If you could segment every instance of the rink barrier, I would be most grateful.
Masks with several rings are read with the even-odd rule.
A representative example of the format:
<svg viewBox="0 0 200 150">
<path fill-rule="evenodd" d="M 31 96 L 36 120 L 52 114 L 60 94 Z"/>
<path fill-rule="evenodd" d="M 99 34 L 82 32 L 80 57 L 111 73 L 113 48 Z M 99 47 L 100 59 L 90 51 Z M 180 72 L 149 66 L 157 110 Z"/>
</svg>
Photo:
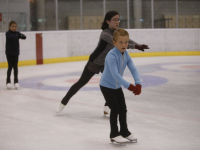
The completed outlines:
<svg viewBox="0 0 200 150">
<path fill-rule="evenodd" d="M 74 57 L 69 57 L 59 58 L 45 59 L 44 60 L 44 64 L 57 63 L 65 62 L 80 61 L 88 60 L 89 58 L 89 56 L 72 56 Z"/>
<path fill-rule="evenodd" d="M 54 63 L 75 61 L 88 60 L 89 55 L 93 52 L 98 43 L 100 34 L 101 34 L 102 30 L 68 30 L 64 31 L 30 31 L 22 32 L 27 36 L 27 40 L 20 40 L 20 47 L 19 66 L 34 65 Z M 131 57 L 143 57 L 166 56 L 184 56 L 199 55 L 200 47 L 200 29 L 126 29 L 129 33 L 130 38 L 141 44 L 148 44 L 150 48 L 144 52 L 133 49 L 126 50 L 130 53 Z M 5 33 L 0 33 L 0 68 L 7 67 L 7 61 L 5 53 L 5 41 L 6 43 Z M 39 39 L 38 41 L 37 34 Z"/>
<path fill-rule="evenodd" d="M 200 51 L 180 51 L 176 52 L 151 52 L 135 53 L 129 53 L 131 57 L 149 57 L 166 56 L 195 56 L 200 55 Z M 80 61 L 84 61 L 89 59 L 89 56 L 74 56 L 72 57 L 55 58 L 47 59 L 43 59 L 43 64 L 59 63 L 66 62 Z M 18 66 L 22 66 L 37 65 L 37 60 L 28 60 L 26 61 L 20 61 L 18 62 Z M 0 68 L 4 68 L 8 67 L 8 66 L 7 62 L 3 62 L 1 63 L 0 64 Z"/>
<path fill-rule="evenodd" d="M 36 65 L 36 60 L 27 60 L 25 61 L 20 61 L 18 62 L 18 66 L 23 66 Z M 6 62 L 1 62 L 0 64 L 0 68 L 7 68 L 8 67 L 8 63 Z"/>
<path fill-rule="evenodd" d="M 195 55 L 193 56 L 198 55 L 200 55 L 200 51 L 180 51 L 176 52 L 152 52 L 136 53 L 130 53 L 128 54 L 132 57 L 149 57 L 164 56 L 190 56 Z"/>
</svg>

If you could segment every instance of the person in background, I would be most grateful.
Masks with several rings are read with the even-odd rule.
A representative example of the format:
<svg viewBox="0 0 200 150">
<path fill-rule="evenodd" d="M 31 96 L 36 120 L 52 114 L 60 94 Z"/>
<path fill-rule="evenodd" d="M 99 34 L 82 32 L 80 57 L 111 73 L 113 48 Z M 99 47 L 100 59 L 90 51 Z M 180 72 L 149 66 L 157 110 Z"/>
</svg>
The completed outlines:
<svg viewBox="0 0 200 150">
<path fill-rule="evenodd" d="M 118 12 L 116 11 L 110 11 L 105 14 L 104 23 L 103 21 L 101 28 L 103 30 L 101 33 L 98 44 L 96 48 L 90 56 L 88 61 L 79 80 L 73 85 L 71 87 L 58 106 L 56 110 L 58 114 L 62 111 L 69 101 L 73 95 L 77 93 L 83 86 L 87 84 L 94 75 L 104 71 L 104 66 L 105 58 L 108 52 L 114 47 L 113 42 L 113 33 L 119 26 L 120 20 L 120 16 Z M 141 45 L 129 39 L 128 44 L 128 49 L 137 49 L 143 51 L 145 50 L 143 49 L 149 49 L 148 45 L 143 44 Z M 104 110 L 104 115 L 109 114 L 110 110 L 107 104 L 108 103 L 105 103 Z"/>
<path fill-rule="evenodd" d="M 123 86 L 134 94 L 138 96 L 141 92 L 141 83 L 140 79 L 139 74 L 130 56 L 126 50 L 128 46 L 129 39 L 129 35 L 127 31 L 119 28 L 119 29 L 115 30 L 113 36 L 113 45 L 115 46 L 107 55 L 105 59 L 104 71 L 101 77 L 100 84 L 100 88 L 105 99 L 111 111 L 110 112 L 110 128 L 111 126 L 110 136 L 111 142 L 124 143 L 125 143 L 127 139 L 131 141 L 137 141 L 137 138 L 128 130 L 127 121 L 127 109 L 124 94 L 122 89 L 121 86 Z M 128 67 L 135 81 L 135 85 L 132 84 L 128 82 L 123 78 L 123 74 L 126 67 L 127 66 Z M 119 115 L 120 130 L 118 130 L 118 117 Z"/>
<path fill-rule="evenodd" d="M 20 52 L 19 43 L 19 39 L 26 39 L 26 36 L 17 31 L 17 23 L 15 21 L 11 21 L 9 24 L 9 31 L 7 31 L 5 35 L 6 35 L 6 48 L 5 52 L 8 64 L 7 76 L 6 83 L 7 89 L 11 89 L 12 88 L 10 76 L 11 76 L 12 67 L 14 70 L 14 83 L 15 89 L 19 89 L 18 76 L 18 59 Z"/>
</svg>

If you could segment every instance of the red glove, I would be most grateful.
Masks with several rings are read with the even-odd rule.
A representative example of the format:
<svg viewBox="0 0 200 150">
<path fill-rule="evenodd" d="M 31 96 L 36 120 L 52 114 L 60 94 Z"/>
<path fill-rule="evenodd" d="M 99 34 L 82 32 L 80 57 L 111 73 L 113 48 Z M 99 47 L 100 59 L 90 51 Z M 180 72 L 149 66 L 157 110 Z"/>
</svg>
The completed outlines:
<svg viewBox="0 0 200 150">
<path fill-rule="evenodd" d="M 137 84 L 135 88 L 135 91 L 133 93 L 136 95 L 140 95 L 141 91 L 141 85 L 139 84 Z"/>
<path fill-rule="evenodd" d="M 143 49 L 149 49 L 148 45 L 143 44 L 141 45 L 135 45 L 135 49 L 137 49 L 143 51 L 145 50 Z"/>
<path fill-rule="evenodd" d="M 133 92 L 134 93 L 136 89 L 136 87 L 132 84 L 131 83 L 128 89 L 129 90 Z"/>
</svg>

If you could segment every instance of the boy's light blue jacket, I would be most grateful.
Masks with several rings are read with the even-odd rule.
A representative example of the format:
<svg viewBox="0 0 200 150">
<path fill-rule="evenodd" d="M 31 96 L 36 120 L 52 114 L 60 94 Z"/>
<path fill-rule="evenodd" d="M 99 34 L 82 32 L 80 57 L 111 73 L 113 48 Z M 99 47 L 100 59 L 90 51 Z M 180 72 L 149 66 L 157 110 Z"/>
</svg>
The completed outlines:
<svg viewBox="0 0 200 150">
<path fill-rule="evenodd" d="M 122 56 L 121 52 L 115 47 L 107 54 L 105 61 L 105 64 L 103 73 L 101 78 L 100 83 L 101 86 L 113 89 L 117 89 L 121 87 L 121 85 L 128 89 L 128 88 L 130 85 L 130 83 L 123 79 L 123 74 L 126 67 L 127 65 L 135 81 L 135 84 L 141 84 L 140 78 L 137 70 L 130 56 L 126 50 Z"/>
</svg>

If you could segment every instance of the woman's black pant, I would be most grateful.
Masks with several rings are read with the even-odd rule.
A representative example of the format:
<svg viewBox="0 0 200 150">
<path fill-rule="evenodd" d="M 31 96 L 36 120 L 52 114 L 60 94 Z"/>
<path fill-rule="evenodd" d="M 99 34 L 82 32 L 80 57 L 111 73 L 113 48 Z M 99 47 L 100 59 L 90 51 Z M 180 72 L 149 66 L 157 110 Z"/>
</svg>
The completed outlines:
<svg viewBox="0 0 200 150">
<path fill-rule="evenodd" d="M 18 55 L 6 55 L 8 64 L 7 76 L 6 83 L 7 85 L 7 83 L 11 83 L 11 79 L 10 79 L 12 68 L 14 69 L 14 83 L 18 83 Z"/>
<path fill-rule="evenodd" d="M 89 69 L 88 71 L 87 65 L 86 65 L 80 78 L 75 84 L 71 86 L 71 87 L 65 96 L 62 100 L 61 103 L 65 105 L 69 102 L 70 98 L 75 94 L 85 85 L 86 85 L 95 74 L 95 73 L 90 71 Z M 107 106 L 106 102 L 105 105 L 106 106 Z"/>
<path fill-rule="evenodd" d="M 100 85 L 101 90 L 106 101 L 106 102 L 111 110 L 110 115 L 110 128 L 111 126 L 110 138 L 113 138 L 119 135 L 126 137 L 130 135 L 131 134 L 128 129 L 127 124 L 127 119 L 126 121 L 127 115 L 127 110 L 126 106 L 125 99 L 123 92 L 121 88 L 117 89 L 112 89 L 101 86 Z M 118 130 L 118 117 L 119 115 L 120 131 L 118 131 Z"/>
</svg>

